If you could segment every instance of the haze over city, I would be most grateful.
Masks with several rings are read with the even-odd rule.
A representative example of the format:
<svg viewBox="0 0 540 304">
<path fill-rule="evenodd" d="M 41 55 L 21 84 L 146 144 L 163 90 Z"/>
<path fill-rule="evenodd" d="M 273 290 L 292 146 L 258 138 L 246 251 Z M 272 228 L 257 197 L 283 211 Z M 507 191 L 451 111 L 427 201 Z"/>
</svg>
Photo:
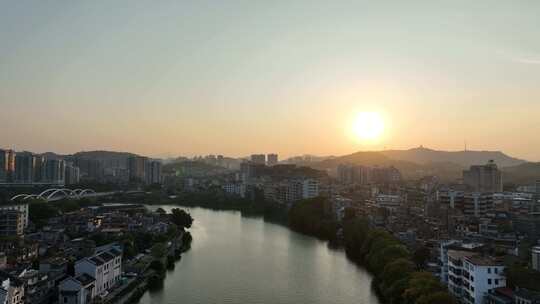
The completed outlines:
<svg viewBox="0 0 540 304">
<path fill-rule="evenodd" d="M 404 149 L 421 145 L 440 150 L 463 150 L 466 141 L 470 150 L 500 150 L 512 156 L 534 161 L 540 160 L 540 122 L 540 41 L 538 37 L 540 1 L 340 1 L 302 1 L 158 1 L 76 1 L 70 2 L 0 1 L 0 142 L 17 150 L 68 153 L 84 150 L 105 150 L 126 151 L 153 156 L 199 155 L 218 152 L 229 156 L 245 156 L 255 152 L 277 152 L 283 157 L 302 154 L 339 155 L 361 150 Z M 365 118 L 377 115 L 376 122 L 358 127 L 359 116 Z"/>
</svg>

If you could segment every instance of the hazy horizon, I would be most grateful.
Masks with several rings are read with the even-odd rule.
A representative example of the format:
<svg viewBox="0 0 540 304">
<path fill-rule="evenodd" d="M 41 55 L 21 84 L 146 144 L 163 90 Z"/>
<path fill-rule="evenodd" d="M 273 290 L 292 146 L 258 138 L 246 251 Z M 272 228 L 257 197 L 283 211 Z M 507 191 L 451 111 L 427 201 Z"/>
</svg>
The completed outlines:
<svg viewBox="0 0 540 304">
<path fill-rule="evenodd" d="M 212 1 L 102 1 L 80 2 L 0 1 L 0 145 L 5 148 L 66 154 L 84 150 L 126 151 L 156 157 L 218 153 L 237 157 L 257 153 L 279 153 L 281 158 L 302 154 L 342 155 L 364 150 L 407 149 L 422 145 L 431 149 L 461 151 L 467 141 L 468 150 L 498 150 L 511 156 L 532 161 L 540 161 L 540 40 L 536 39 L 540 25 L 540 1 L 406 1 L 279 1 L 265 2 L 243 1 L 216 2 Z M 360 139 L 350 130 L 359 112 L 379 113 L 385 130 L 373 140 Z"/>
</svg>

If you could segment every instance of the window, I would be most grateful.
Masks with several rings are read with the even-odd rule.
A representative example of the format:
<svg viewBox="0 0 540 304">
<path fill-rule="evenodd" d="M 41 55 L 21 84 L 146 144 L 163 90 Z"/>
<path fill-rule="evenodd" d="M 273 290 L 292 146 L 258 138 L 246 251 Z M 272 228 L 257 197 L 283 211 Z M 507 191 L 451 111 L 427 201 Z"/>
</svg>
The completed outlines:
<svg viewBox="0 0 540 304">
<path fill-rule="evenodd" d="M 494 268 L 495 275 L 496 274 L 498 274 L 498 268 Z"/>
<path fill-rule="evenodd" d="M 487 273 L 490 274 L 491 274 L 491 268 L 488 267 L 487 269 Z"/>
<path fill-rule="evenodd" d="M 499 280 L 497 279 L 495 279 L 495 285 L 499 285 Z"/>
<path fill-rule="evenodd" d="M 67 303 L 68 302 L 68 298 L 66 297 L 64 297 L 63 300 L 64 303 Z"/>
<path fill-rule="evenodd" d="M 490 285 L 492 284 L 492 279 L 488 279 L 487 281 L 489 286 Z"/>
</svg>

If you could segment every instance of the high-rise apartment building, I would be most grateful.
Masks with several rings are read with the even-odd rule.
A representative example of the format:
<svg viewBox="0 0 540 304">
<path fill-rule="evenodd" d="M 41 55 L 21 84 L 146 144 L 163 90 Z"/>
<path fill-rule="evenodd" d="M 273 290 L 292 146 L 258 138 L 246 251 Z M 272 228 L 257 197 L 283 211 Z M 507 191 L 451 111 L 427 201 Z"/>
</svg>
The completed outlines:
<svg viewBox="0 0 540 304">
<path fill-rule="evenodd" d="M 8 182 L 12 181 L 13 176 L 15 168 L 15 152 L 12 150 L 6 150 L 0 149 L 0 182 Z"/>
<path fill-rule="evenodd" d="M 45 167 L 44 181 L 51 183 L 64 184 L 65 182 L 65 173 L 66 169 L 65 162 L 64 160 L 52 159 L 46 160 Z"/>
<path fill-rule="evenodd" d="M 46 173 L 46 161 L 47 161 L 43 156 L 39 155 L 34 155 L 35 161 L 34 173 L 33 182 L 47 182 Z"/>
<path fill-rule="evenodd" d="M 365 166 L 345 164 L 342 164 L 337 167 L 337 177 L 340 182 L 344 184 L 366 184 L 370 183 L 371 179 L 371 168 Z"/>
<path fill-rule="evenodd" d="M 400 182 L 402 178 L 401 172 L 396 168 L 392 166 L 388 167 L 375 167 L 371 168 L 371 178 L 372 182 L 384 184 L 391 184 Z"/>
<path fill-rule="evenodd" d="M 146 162 L 145 175 L 146 184 L 161 184 L 162 181 L 161 172 L 162 165 L 160 161 L 153 160 L 149 161 Z"/>
<path fill-rule="evenodd" d="M 128 164 L 129 178 L 131 182 L 146 182 L 146 172 L 148 159 L 146 157 L 136 156 L 132 156 L 128 158 Z"/>
<path fill-rule="evenodd" d="M 267 165 L 269 166 L 273 166 L 278 164 L 278 155 L 276 154 L 268 154 L 267 157 Z"/>
<path fill-rule="evenodd" d="M 464 184 L 470 187 L 473 191 L 480 192 L 502 192 L 503 187 L 502 182 L 502 176 L 501 172 L 493 160 L 491 160 L 485 165 L 481 165 L 471 166 L 469 170 L 463 171 L 463 180 Z"/>
<path fill-rule="evenodd" d="M 266 158 L 265 154 L 254 154 L 252 155 L 251 156 L 251 162 L 258 164 L 266 164 Z"/>
<path fill-rule="evenodd" d="M 20 183 L 32 183 L 34 180 L 34 175 L 36 158 L 32 153 L 28 152 L 22 152 L 16 154 L 15 159 L 15 182 Z"/>
<path fill-rule="evenodd" d="M 68 185 L 72 185 L 79 184 L 80 180 L 80 168 L 76 167 L 71 164 L 66 164 L 65 173 L 65 184 Z"/>
</svg>

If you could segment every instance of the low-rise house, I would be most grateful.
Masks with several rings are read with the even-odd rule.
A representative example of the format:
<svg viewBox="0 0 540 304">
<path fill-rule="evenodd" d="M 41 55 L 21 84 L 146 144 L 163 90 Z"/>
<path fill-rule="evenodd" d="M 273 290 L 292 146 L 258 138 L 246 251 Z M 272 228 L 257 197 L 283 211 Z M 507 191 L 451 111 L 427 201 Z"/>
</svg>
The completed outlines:
<svg viewBox="0 0 540 304">
<path fill-rule="evenodd" d="M 87 274 L 95 279 L 95 294 L 100 295 L 111 289 L 120 281 L 122 260 L 122 252 L 115 247 L 110 248 L 110 249 L 98 252 L 93 256 L 79 260 L 75 264 L 75 274 L 78 276 L 83 274 Z"/>
<path fill-rule="evenodd" d="M 502 288 L 491 289 L 485 297 L 484 302 L 486 304 L 513 304 L 514 302 L 512 289 L 505 287 L 500 287 Z"/>
<path fill-rule="evenodd" d="M 82 274 L 75 277 L 69 277 L 64 280 L 59 284 L 58 289 L 58 303 L 71 304 L 84 304 L 91 303 L 96 296 L 95 289 L 95 279 L 87 274 Z"/>
<path fill-rule="evenodd" d="M 24 302 L 25 290 L 23 282 L 17 278 L 11 275 L 4 272 L 0 272 L 0 281 L 1 285 L 0 290 L 2 290 L 1 295 L 3 297 L 6 304 L 23 304 Z"/>
</svg>

